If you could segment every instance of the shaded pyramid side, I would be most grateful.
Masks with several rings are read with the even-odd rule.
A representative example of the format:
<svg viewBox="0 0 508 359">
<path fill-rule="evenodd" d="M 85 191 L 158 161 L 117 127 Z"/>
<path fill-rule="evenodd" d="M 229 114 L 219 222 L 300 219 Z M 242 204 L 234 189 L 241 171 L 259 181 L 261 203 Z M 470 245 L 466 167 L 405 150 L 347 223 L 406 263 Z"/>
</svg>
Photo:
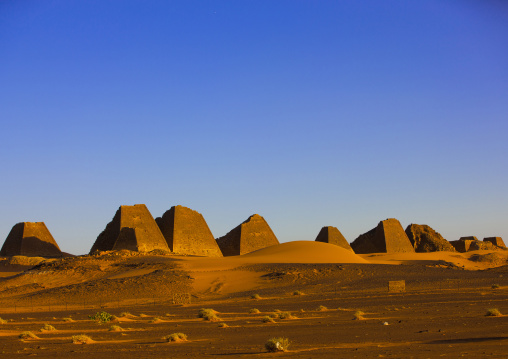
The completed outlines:
<svg viewBox="0 0 508 359">
<path fill-rule="evenodd" d="M 49 231 L 44 222 L 22 222 L 13 226 L 0 251 L 0 255 L 7 256 L 23 255 L 24 256 L 59 257 L 63 255 L 58 245 Z"/>
<path fill-rule="evenodd" d="M 410 224 L 405 231 L 408 237 L 416 252 L 425 252 L 446 251 L 450 251 L 455 252 L 455 248 L 445 239 L 437 232 L 429 226 L 427 225 Z"/>
<path fill-rule="evenodd" d="M 116 249 L 128 249 L 126 247 L 134 248 L 134 243 L 136 249 L 131 249 L 138 251 L 151 251 L 157 249 L 169 251 L 167 244 L 157 224 L 144 204 L 138 204 L 131 206 L 120 206 L 111 222 L 108 223 L 105 229 L 97 238 L 90 252 L 111 250 Z"/>
<path fill-rule="evenodd" d="M 372 253 L 390 253 L 413 252 L 415 251 L 408 237 L 404 231 L 400 223 L 397 219 L 392 218 L 379 222 L 377 227 L 361 235 L 350 244 L 355 253 L 361 254 Z"/>
<path fill-rule="evenodd" d="M 202 214 L 186 207 L 178 205 L 172 207 L 161 216 L 155 219 L 171 251 L 180 254 L 204 256 L 217 257 L 222 257 L 222 253 Z"/>
<path fill-rule="evenodd" d="M 340 231 L 336 227 L 330 226 L 325 226 L 327 227 L 322 227 L 315 240 L 316 241 L 333 244 L 354 252 L 350 245 Z"/>
<path fill-rule="evenodd" d="M 224 256 L 242 255 L 260 249 L 270 246 L 279 244 L 278 240 L 268 224 L 263 217 L 257 214 L 254 214 L 245 221 L 236 227 L 224 236 L 217 239 L 217 242 Z"/>
</svg>

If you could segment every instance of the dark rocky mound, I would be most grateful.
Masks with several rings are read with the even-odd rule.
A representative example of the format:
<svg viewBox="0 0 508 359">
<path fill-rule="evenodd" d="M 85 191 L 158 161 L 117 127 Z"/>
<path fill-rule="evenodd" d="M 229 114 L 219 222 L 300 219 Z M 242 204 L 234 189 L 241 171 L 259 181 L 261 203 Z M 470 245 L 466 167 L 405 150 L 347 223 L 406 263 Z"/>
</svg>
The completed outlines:
<svg viewBox="0 0 508 359">
<path fill-rule="evenodd" d="M 455 248 L 445 239 L 437 232 L 428 225 L 410 224 L 405 231 L 408 237 L 416 252 L 424 252 L 447 251 L 455 252 Z"/>
</svg>

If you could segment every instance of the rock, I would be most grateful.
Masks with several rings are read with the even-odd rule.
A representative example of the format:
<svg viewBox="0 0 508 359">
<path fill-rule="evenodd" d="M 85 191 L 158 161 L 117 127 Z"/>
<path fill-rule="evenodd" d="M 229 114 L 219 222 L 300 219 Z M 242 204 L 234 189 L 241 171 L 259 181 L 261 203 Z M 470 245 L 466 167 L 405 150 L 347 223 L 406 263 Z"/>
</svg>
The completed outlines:
<svg viewBox="0 0 508 359">
<path fill-rule="evenodd" d="M 333 244 L 337 245 L 351 251 L 353 251 L 350 245 L 340 231 L 335 227 L 329 226 L 325 226 L 327 227 L 322 227 L 315 240 L 316 241 Z"/>
<path fill-rule="evenodd" d="M 279 244 L 278 240 L 269 226 L 262 216 L 255 214 L 226 234 L 224 237 L 217 238 L 217 242 L 224 256 L 242 255 L 260 249 L 270 246 Z"/>
<path fill-rule="evenodd" d="M 58 245 L 49 231 L 44 222 L 22 222 L 14 225 L 6 239 L 0 251 L 0 256 L 16 256 L 18 255 L 30 257 L 61 257 L 63 255 Z"/>
<path fill-rule="evenodd" d="M 437 232 L 429 226 L 427 225 L 410 224 L 405 231 L 411 243 L 414 247 L 416 252 L 424 252 L 447 251 L 455 252 L 455 248 L 445 239 Z"/>
<path fill-rule="evenodd" d="M 355 253 L 359 254 L 372 253 L 389 253 L 414 252 L 414 249 L 408 237 L 404 231 L 400 223 L 397 219 L 392 218 L 379 222 L 378 226 L 367 232 L 361 235 L 350 244 Z"/>
</svg>

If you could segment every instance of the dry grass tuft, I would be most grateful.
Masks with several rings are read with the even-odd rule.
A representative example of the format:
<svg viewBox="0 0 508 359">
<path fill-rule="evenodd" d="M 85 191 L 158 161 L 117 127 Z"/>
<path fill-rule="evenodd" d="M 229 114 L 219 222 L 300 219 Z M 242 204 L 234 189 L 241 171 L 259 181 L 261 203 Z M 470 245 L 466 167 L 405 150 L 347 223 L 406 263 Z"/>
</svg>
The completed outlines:
<svg viewBox="0 0 508 359">
<path fill-rule="evenodd" d="M 112 325 L 111 327 L 110 325 L 109 331 L 119 332 L 124 330 L 124 329 L 117 325 Z"/>
<path fill-rule="evenodd" d="M 492 309 L 488 309 L 485 315 L 486 316 L 493 316 L 497 317 L 502 316 L 502 313 L 498 310 L 500 309 L 494 308 L 490 308 Z"/>
<path fill-rule="evenodd" d="M 208 308 L 203 308 L 199 310 L 198 315 L 199 318 L 203 318 L 205 320 L 215 322 L 222 320 L 217 316 L 218 312 L 212 309 Z"/>
<path fill-rule="evenodd" d="M 260 313 L 260 310 L 256 308 L 253 308 L 249 310 L 249 313 L 252 314 L 256 314 Z"/>
<path fill-rule="evenodd" d="M 162 338 L 168 342 L 177 342 L 186 341 L 187 339 L 187 335 L 182 333 L 174 333 L 164 337 Z"/>
<path fill-rule="evenodd" d="M 294 291 L 293 294 L 295 296 L 299 296 L 304 295 L 304 293 L 298 290 L 296 291 Z"/>
<path fill-rule="evenodd" d="M 251 297 L 251 299 L 261 299 L 261 296 L 258 294 L 253 294 Z"/>
<path fill-rule="evenodd" d="M 493 289 L 499 289 L 500 287 L 500 285 L 498 284 L 494 284 L 490 287 Z"/>
<path fill-rule="evenodd" d="M 275 320 L 269 316 L 265 316 L 262 318 L 262 322 L 265 323 L 275 323 Z"/>
<path fill-rule="evenodd" d="M 136 317 L 136 316 L 128 312 L 122 312 L 120 315 L 120 317 L 128 318 L 132 318 Z"/>
<path fill-rule="evenodd" d="M 39 337 L 30 331 L 26 331 L 20 334 L 19 334 L 18 338 L 25 340 L 38 339 L 39 339 Z"/>
<path fill-rule="evenodd" d="M 268 340 L 265 344 L 265 349 L 270 352 L 274 352 L 283 351 L 283 352 L 287 351 L 290 345 L 290 343 L 289 339 L 281 337 L 277 337 L 279 338 L 272 338 Z"/>
<path fill-rule="evenodd" d="M 1 318 L 0 319 L 0 324 L 6 324 L 8 321 Z"/>
<path fill-rule="evenodd" d="M 49 324 L 44 324 L 44 325 L 40 330 L 40 332 L 52 331 L 56 331 L 56 328 L 53 326 Z"/>
<path fill-rule="evenodd" d="M 75 344 L 88 344 L 93 343 L 93 341 L 89 336 L 82 334 L 78 335 L 72 336 L 72 343 Z"/>
<path fill-rule="evenodd" d="M 148 322 L 150 323 L 159 323 L 163 321 L 160 317 L 154 317 L 153 319 Z"/>
<path fill-rule="evenodd" d="M 279 312 L 278 314 L 278 318 L 282 320 L 287 319 L 296 319 L 296 316 L 294 316 L 289 312 Z"/>
<path fill-rule="evenodd" d="M 354 318 L 352 319 L 357 320 L 361 320 L 365 319 L 364 317 L 365 313 L 362 311 L 357 311 L 353 314 Z"/>
<path fill-rule="evenodd" d="M 218 324 L 218 327 L 221 328 L 225 328 L 229 327 L 226 323 L 222 322 Z"/>
<path fill-rule="evenodd" d="M 317 309 L 317 311 L 326 311 L 329 309 L 325 306 L 321 305 L 319 305 Z"/>
<path fill-rule="evenodd" d="M 64 322 L 75 322 L 72 318 L 68 317 L 66 317 L 62 319 Z"/>
</svg>

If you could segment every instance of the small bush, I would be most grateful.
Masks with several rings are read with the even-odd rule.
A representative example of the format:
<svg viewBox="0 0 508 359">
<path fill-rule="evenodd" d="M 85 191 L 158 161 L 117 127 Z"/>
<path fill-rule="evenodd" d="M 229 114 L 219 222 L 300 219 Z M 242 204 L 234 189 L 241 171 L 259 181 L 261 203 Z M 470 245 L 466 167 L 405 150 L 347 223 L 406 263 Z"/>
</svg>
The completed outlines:
<svg viewBox="0 0 508 359">
<path fill-rule="evenodd" d="M 0 324 L 6 324 L 8 321 L 1 318 L 0 319 Z"/>
<path fill-rule="evenodd" d="M 66 317 L 62 319 L 64 322 L 75 322 L 72 318 L 68 317 Z"/>
<path fill-rule="evenodd" d="M 98 312 L 94 315 L 89 315 L 89 319 L 94 320 L 98 323 L 100 324 L 109 322 L 113 316 L 111 314 L 104 311 L 100 312 Z"/>
<path fill-rule="evenodd" d="M 217 316 L 218 312 L 212 309 L 208 308 L 203 308 L 199 310 L 198 315 L 199 318 L 203 318 L 205 320 L 214 322 L 222 320 Z"/>
<path fill-rule="evenodd" d="M 278 318 L 283 320 L 286 319 L 293 319 L 297 317 L 293 316 L 290 312 L 281 312 L 279 313 L 278 314 Z"/>
<path fill-rule="evenodd" d="M 218 324 L 218 327 L 221 328 L 225 328 L 229 327 L 226 323 L 222 322 Z"/>
<path fill-rule="evenodd" d="M 121 326 L 116 325 L 112 325 L 111 327 L 110 325 L 109 331 L 114 331 L 116 332 L 123 331 L 123 328 L 119 327 Z"/>
<path fill-rule="evenodd" d="M 326 311 L 329 309 L 325 306 L 322 305 L 318 306 L 317 311 Z"/>
<path fill-rule="evenodd" d="M 260 310 L 256 308 L 253 308 L 249 310 L 249 313 L 252 314 L 256 314 L 260 313 Z"/>
<path fill-rule="evenodd" d="M 153 319 L 148 322 L 153 323 L 158 323 L 162 322 L 162 319 L 159 317 L 154 317 Z"/>
<path fill-rule="evenodd" d="M 494 316 L 499 317 L 497 316 L 502 316 L 501 312 L 496 308 L 490 308 L 492 309 L 488 309 L 485 315 L 486 316 Z"/>
<path fill-rule="evenodd" d="M 251 299 L 261 299 L 261 296 L 258 294 L 253 294 L 251 297 Z"/>
<path fill-rule="evenodd" d="M 89 336 L 82 334 L 78 335 L 72 336 L 72 343 L 75 344 L 88 344 L 93 342 L 93 341 Z"/>
<path fill-rule="evenodd" d="M 128 312 L 122 312 L 120 315 L 120 317 L 131 318 L 136 317 L 136 316 Z"/>
<path fill-rule="evenodd" d="M 21 339 L 26 340 L 35 339 L 39 339 L 39 337 L 35 335 L 35 334 L 30 331 L 26 331 L 22 333 L 17 336 Z"/>
<path fill-rule="evenodd" d="M 177 342 L 186 341 L 187 339 L 187 335 L 182 333 L 174 333 L 164 337 L 162 338 L 168 342 Z"/>
<path fill-rule="evenodd" d="M 275 323 L 275 320 L 269 316 L 265 316 L 262 318 L 262 322 L 265 323 Z"/>
<path fill-rule="evenodd" d="M 299 296 L 304 295 L 304 293 L 298 290 L 296 291 L 294 291 L 293 294 L 295 296 Z"/>
<path fill-rule="evenodd" d="M 498 284 L 494 284 L 490 287 L 493 289 L 499 289 L 500 287 L 500 285 Z"/>
<path fill-rule="evenodd" d="M 44 325 L 40 330 L 41 332 L 50 331 L 56 331 L 56 328 L 53 326 L 49 324 L 44 324 Z"/>
<path fill-rule="evenodd" d="M 277 338 L 272 338 L 268 340 L 265 344 L 265 347 L 267 351 L 272 352 L 283 351 L 287 351 L 290 345 L 290 343 L 289 339 L 281 337 Z"/>
<path fill-rule="evenodd" d="M 362 311 L 357 311 L 353 314 L 354 316 L 353 320 L 361 320 L 365 319 L 364 317 L 365 313 Z"/>
</svg>

